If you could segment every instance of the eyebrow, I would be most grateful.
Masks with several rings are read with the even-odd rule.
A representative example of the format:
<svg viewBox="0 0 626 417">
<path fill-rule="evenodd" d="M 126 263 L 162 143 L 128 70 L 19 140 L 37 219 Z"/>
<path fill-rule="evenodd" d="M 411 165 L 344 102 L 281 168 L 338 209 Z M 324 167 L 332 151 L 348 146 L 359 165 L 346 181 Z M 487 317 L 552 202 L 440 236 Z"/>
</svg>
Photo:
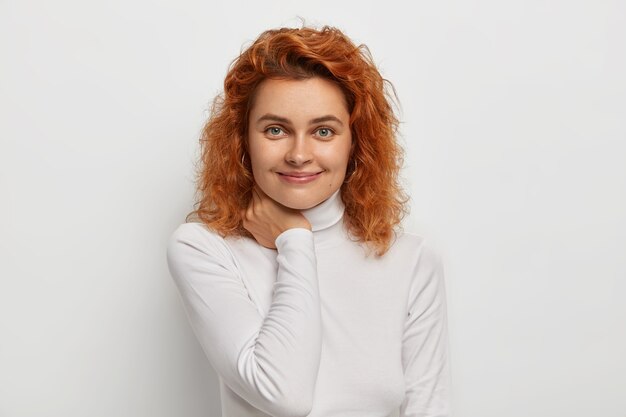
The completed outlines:
<svg viewBox="0 0 626 417">
<path fill-rule="evenodd" d="M 269 113 L 262 116 L 257 120 L 257 124 L 263 121 L 274 121 L 283 123 L 288 124 L 293 124 L 289 119 Z M 309 121 L 309 124 L 314 124 L 329 121 L 334 121 L 338 123 L 342 126 L 344 126 L 340 119 L 335 116 L 329 114 L 321 117 L 315 118 Z"/>
</svg>

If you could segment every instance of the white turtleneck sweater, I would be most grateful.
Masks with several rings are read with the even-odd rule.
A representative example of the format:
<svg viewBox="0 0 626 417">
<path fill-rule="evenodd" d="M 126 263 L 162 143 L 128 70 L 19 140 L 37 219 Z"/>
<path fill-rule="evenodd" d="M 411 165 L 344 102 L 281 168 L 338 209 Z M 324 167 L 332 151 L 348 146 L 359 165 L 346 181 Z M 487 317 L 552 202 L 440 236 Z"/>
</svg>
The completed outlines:
<svg viewBox="0 0 626 417">
<path fill-rule="evenodd" d="M 366 256 L 365 247 L 349 238 L 343 222 L 344 205 L 339 190 L 320 205 L 302 212 L 312 225 L 312 229 L 294 228 L 285 231 L 275 239 L 276 250 L 266 248 L 247 237 L 221 237 L 200 223 L 183 223 L 172 233 L 167 249 L 167 261 L 192 327 L 210 363 L 219 375 L 223 417 L 275 416 L 280 417 L 384 417 L 397 414 L 401 417 L 450 417 L 450 378 L 445 287 L 441 258 L 426 245 L 420 236 L 400 232 L 384 257 Z"/>
</svg>

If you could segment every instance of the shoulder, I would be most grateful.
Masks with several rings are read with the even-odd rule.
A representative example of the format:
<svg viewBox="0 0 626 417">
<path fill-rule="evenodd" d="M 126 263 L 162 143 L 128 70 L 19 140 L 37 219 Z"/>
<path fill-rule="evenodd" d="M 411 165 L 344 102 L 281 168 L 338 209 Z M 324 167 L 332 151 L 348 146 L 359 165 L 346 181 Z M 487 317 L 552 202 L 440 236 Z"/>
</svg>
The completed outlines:
<svg viewBox="0 0 626 417">
<path fill-rule="evenodd" d="M 416 233 L 403 231 L 397 231 L 395 235 L 395 239 L 390 251 L 398 252 L 401 256 L 411 260 L 421 268 L 432 269 L 436 268 L 441 262 L 441 257 L 438 250 L 424 237 Z"/>
<path fill-rule="evenodd" d="M 168 262 L 171 263 L 187 259 L 198 256 L 227 259 L 231 256 L 224 237 L 207 227 L 205 224 L 197 222 L 182 223 L 172 232 L 168 240 L 166 249 Z"/>
<path fill-rule="evenodd" d="M 218 242 L 225 240 L 219 234 L 202 223 L 196 222 L 182 223 L 172 232 L 168 241 L 168 244 L 187 242 L 220 243 Z"/>
<path fill-rule="evenodd" d="M 445 282 L 442 258 L 439 252 L 431 242 L 419 235 L 412 233 L 403 233 L 398 239 L 398 243 L 405 246 L 405 250 L 411 260 L 411 264 L 406 267 L 410 270 L 410 280 L 408 296 L 411 303 L 416 303 L 420 300 L 425 303 L 429 304 L 435 300 L 445 299 Z"/>
</svg>

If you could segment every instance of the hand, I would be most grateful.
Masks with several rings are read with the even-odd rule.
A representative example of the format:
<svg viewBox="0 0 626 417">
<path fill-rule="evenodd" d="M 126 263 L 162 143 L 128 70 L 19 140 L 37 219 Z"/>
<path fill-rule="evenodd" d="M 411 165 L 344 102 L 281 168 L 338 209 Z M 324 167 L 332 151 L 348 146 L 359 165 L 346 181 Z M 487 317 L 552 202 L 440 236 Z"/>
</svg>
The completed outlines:
<svg viewBox="0 0 626 417">
<path fill-rule="evenodd" d="M 253 189 L 252 198 L 248 207 L 241 212 L 244 228 L 252 234 L 259 244 L 270 249 L 275 249 L 275 239 L 283 232 L 292 228 L 304 228 L 311 230 L 311 226 L 308 220 L 297 210 L 286 207 L 275 201 L 268 196 L 255 184 Z"/>
</svg>

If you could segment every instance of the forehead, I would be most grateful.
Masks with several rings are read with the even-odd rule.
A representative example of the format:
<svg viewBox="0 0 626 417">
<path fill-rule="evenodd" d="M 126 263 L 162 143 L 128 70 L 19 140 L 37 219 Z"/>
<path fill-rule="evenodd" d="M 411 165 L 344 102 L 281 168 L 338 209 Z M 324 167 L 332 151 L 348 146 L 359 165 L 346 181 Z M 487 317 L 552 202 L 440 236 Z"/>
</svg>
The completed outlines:
<svg viewBox="0 0 626 417">
<path fill-rule="evenodd" d="M 317 113 L 332 113 L 339 117 L 349 117 L 345 95 L 339 86 L 331 81 L 318 77 L 298 80 L 267 79 L 261 82 L 257 88 L 250 112 L 251 116 L 269 112 L 283 116 L 290 116 L 295 118 L 299 116 L 306 117 L 320 115 Z"/>
</svg>

